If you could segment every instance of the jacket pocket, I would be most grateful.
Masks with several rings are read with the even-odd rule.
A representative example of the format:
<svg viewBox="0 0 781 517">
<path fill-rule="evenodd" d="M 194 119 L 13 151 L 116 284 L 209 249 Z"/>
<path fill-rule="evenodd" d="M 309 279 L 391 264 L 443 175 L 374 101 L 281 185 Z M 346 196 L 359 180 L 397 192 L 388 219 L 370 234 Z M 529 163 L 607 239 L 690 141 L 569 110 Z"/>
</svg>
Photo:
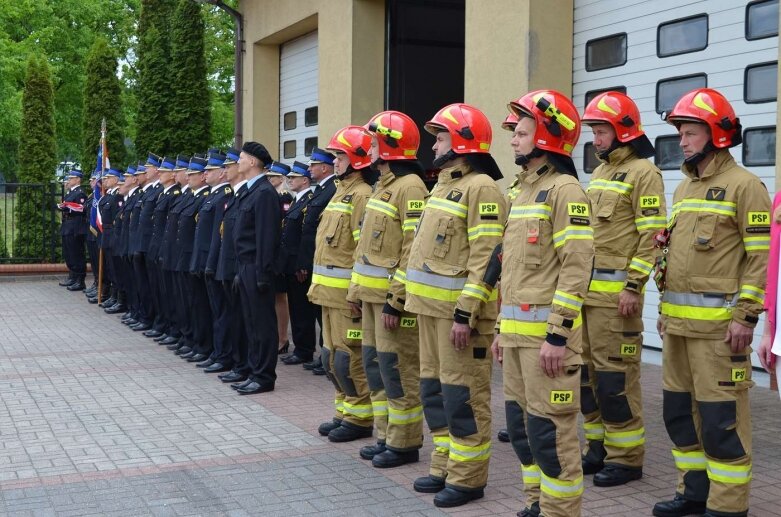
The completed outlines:
<svg viewBox="0 0 781 517">
<path fill-rule="evenodd" d="M 372 223 L 372 227 L 366 230 L 371 230 L 370 243 L 370 250 L 373 252 L 378 252 L 382 251 L 382 245 L 386 229 L 386 217 L 375 217 Z"/>
<path fill-rule="evenodd" d="M 620 195 L 614 192 L 607 191 L 603 191 L 598 203 L 598 207 L 595 214 L 597 218 L 604 220 L 609 220 L 612 218 L 619 200 Z"/>
<path fill-rule="evenodd" d="M 696 251 L 708 251 L 715 247 L 716 236 L 715 232 L 718 216 L 714 214 L 705 213 L 698 216 L 695 224 L 693 245 Z"/>
<path fill-rule="evenodd" d="M 342 216 L 325 221 L 326 226 L 324 233 L 324 239 L 326 244 L 330 247 L 335 248 L 340 245 L 343 222 L 343 218 Z"/>
<path fill-rule="evenodd" d="M 433 250 L 433 254 L 435 258 L 442 259 L 447 256 L 451 246 L 452 237 L 455 233 L 454 222 L 452 218 L 441 218 L 438 222 Z"/>
<path fill-rule="evenodd" d="M 540 219 L 528 219 L 525 223 L 525 233 L 522 237 L 524 240 L 524 250 L 522 262 L 526 265 L 540 266 L 542 256 L 541 246 L 543 223 Z"/>
</svg>

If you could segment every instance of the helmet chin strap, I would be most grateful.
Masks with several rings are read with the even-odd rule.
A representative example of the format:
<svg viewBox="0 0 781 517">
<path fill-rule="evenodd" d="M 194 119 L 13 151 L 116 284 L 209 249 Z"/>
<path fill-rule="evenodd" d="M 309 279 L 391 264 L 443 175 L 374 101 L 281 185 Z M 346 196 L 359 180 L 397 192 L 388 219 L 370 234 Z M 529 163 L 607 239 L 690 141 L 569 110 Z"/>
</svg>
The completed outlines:
<svg viewBox="0 0 781 517">
<path fill-rule="evenodd" d="M 529 153 L 524 155 L 520 155 L 516 156 L 515 160 L 515 164 L 521 166 L 526 166 L 532 159 L 544 156 L 544 151 L 536 147 Z"/>
<path fill-rule="evenodd" d="M 625 144 L 620 143 L 617 138 L 614 138 L 609 148 L 603 151 L 597 153 L 599 158 L 609 164 L 609 155 L 615 150 Z"/>
<path fill-rule="evenodd" d="M 442 168 L 445 163 L 452 160 L 457 158 L 458 156 L 451 148 L 448 152 L 434 159 L 432 163 L 435 168 Z"/>
<path fill-rule="evenodd" d="M 347 169 L 344 173 L 337 175 L 337 179 L 342 180 L 357 170 L 352 167 L 352 165 L 348 165 Z"/>
<path fill-rule="evenodd" d="M 715 146 L 714 146 L 710 140 L 704 147 L 701 151 L 689 157 L 684 160 L 684 164 L 695 166 L 701 162 L 709 153 L 716 150 Z"/>
</svg>

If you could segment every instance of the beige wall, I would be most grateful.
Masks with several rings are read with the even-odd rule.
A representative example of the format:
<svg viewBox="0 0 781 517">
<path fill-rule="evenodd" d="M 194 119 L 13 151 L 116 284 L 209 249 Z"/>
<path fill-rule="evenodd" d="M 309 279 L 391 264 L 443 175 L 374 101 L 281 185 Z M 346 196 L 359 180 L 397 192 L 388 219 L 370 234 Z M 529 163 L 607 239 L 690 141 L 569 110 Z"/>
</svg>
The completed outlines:
<svg viewBox="0 0 781 517">
<path fill-rule="evenodd" d="M 255 140 L 264 143 L 276 159 L 279 151 L 279 50 L 282 43 L 314 31 L 318 31 L 319 79 L 319 145 L 324 146 L 336 130 L 351 123 L 363 125 L 370 116 L 383 109 L 384 87 L 384 44 L 385 0 L 242 0 L 239 7 L 244 15 L 246 50 L 244 65 L 244 141 Z"/>
<path fill-rule="evenodd" d="M 504 185 L 508 185 L 517 170 L 509 145 L 511 133 L 500 129 L 500 125 L 508 113 L 507 103 L 534 89 L 553 88 L 570 96 L 572 79 L 572 54 L 573 0 L 557 0 L 555 12 L 556 28 L 550 27 L 551 3 L 537 0 L 466 0 L 465 69 L 465 102 L 476 105 L 488 115 L 494 129 L 492 153 L 505 175 Z"/>
<path fill-rule="evenodd" d="M 781 185 L 781 161 L 779 161 L 779 156 L 781 156 L 781 140 L 777 135 L 776 142 L 776 155 L 775 178 L 775 184 L 772 189 L 776 193 Z M 781 128 L 781 110 L 777 110 L 776 134 L 778 133 L 778 129 Z M 781 82 L 777 82 L 777 99 L 781 99 Z M 778 63 L 781 64 L 781 45 L 778 46 Z M 779 10 L 779 26 L 781 26 L 781 10 Z"/>
</svg>

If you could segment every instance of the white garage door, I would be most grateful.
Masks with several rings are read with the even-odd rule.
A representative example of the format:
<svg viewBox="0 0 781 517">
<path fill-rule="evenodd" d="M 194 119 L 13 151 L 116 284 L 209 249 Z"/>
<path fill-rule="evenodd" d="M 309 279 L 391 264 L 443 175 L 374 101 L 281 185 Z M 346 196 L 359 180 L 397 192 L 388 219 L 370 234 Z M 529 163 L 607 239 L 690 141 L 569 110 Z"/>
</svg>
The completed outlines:
<svg viewBox="0 0 781 517">
<path fill-rule="evenodd" d="M 313 147 L 317 147 L 318 117 L 318 42 L 317 31 L 282 44 L 280 54 L 280 132 L 279 153 L 280 161 L 289 164 L 296 160 L 306 163 Z"/>
<path fill-rule="evenodd" d="M 735 108 L 751 145 L 744 144 L 731 150 L 736 160 L 761 177 L 772 194 L 775 188 L 774 171 L 778 29 L 778 0 L 743 2 L 732 0 L 657 0 L 653 1 L 575 0 L 574 21 L 573 94 L 575 103 L 581 111 L 596 90 L 621 88 L 638 103 L 646 133 L 657 148 L 657 163 L 663 170 L 668 207 L 682 175 L 679 166 L 682 159 L 674 127 L 662 121 L 659 112 L 672 107 L 681 94 L 699 86 L 715 88 L 725 95 Z M 658 293 L 651 280 L 647 290 L 644 318 L 646 346 L 662 347 L 655 329 L 658 300 Z M 573 157 L 582 171 L 593 154 L 588 145 L 592 138 L 587 126 Z M 762 322 L 755 336 L 758 342 Z M 587 182 L 589 175 L 580 177 Z"/>
</svg>

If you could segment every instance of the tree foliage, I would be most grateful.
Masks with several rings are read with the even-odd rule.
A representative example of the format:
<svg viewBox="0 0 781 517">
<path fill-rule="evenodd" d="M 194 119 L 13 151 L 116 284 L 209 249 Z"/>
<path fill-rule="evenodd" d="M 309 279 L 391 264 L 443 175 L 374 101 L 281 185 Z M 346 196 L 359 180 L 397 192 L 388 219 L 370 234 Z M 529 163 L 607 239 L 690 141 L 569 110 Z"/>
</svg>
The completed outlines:
<svg viewBox="0 0 781 517">
<path fill-rule="evenodd" d="M 102 120 L 105 118 L 107 127 L 107 145 L 111 160 L 118 164 L 124 164 L 127 160 L 123 137 L 124 127 L 120 82 L 117 76 L 117 58 L 105 39 L 99 37 L 93 45 L 87 58 L 84 97 L 84 111 L 82 135 L 81 163 L 85 172 L 90 171 L 96 162 L 96 152 L 100 138 Z"/>
</svg>

